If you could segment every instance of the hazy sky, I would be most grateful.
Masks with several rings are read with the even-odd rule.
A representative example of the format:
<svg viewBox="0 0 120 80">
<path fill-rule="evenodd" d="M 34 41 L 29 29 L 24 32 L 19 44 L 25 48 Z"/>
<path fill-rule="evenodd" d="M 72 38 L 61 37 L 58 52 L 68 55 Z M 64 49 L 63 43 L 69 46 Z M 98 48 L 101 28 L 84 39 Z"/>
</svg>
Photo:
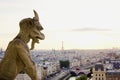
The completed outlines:
<svg viewBox="0 0 120 80">
<path fill-rule="evenodd" d="M 5 49 L 6 48 L 8 43 L 16 36 L 19 31 L 19 21 L 24 18 L 32 17 L 34 16 L 33 11 L 34 8 L 38 13 L 40 17 L 40 22 L 44 28 L 44 31 L 41 31 L 45 34 L 46 38 L 43 42 L 42 40 L 41 43 L 36 45 L 36 49 L 53 49 L 51 48 L 57 49 L 61 49 L 61 45 L 63 40 L 65 49 L 99 49 L 116 47 L 120 47 L 120 1 L 118 0 L 0 0 L 0 47 L 4 48 Z"/>
</svg>

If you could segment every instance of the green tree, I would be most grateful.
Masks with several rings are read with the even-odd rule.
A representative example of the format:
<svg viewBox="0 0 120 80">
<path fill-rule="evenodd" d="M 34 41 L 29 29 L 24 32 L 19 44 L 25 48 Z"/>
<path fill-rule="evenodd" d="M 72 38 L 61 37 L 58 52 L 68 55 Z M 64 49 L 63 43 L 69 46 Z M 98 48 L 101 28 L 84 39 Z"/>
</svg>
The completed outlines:
<svg viewBox="0 0 120 80">
<path fill-rule="evenodd" d="M 93 67 L 90 68 L 90 73 L 93 74 Z"/>
<path fill-rule="evenodd" d="M 70 64 L 69 60 L 60 60 L 60 68 L 64 68 L 63 67 L 65 68 L 69 68 Z"/>
<path fill-rule="evenodd" d="M 91 72 L 87 74 L 87 77 L 91 79 L 92 77 L 93 72 L 93 68 L 91 66 L 90 71 Z"/>
<path fill-rule="evenodd" d="M 76 79 L 77 80 L 87 80 L 87 76 L 85 75 L 82 76 Z"/>
</svg>

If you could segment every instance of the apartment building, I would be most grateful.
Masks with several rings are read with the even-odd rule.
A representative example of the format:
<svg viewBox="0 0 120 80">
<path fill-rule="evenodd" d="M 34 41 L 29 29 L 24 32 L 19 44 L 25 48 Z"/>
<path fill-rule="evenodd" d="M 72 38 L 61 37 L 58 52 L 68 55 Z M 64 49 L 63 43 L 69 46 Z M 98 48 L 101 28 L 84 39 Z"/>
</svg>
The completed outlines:
<svg viewBox="0 0 120 80">
<path fill-rule="evenodd" d="M 93 80 L 106 80 L 106 69 L 104 65 L 100 63 L 98 63 L 94 66 L 93 71 Z"/>
<path fill-rule="evenodd" d="M 108 70 L 106 73 L 106 80 L 120 80 L 120 70 Z"/>
</svg>

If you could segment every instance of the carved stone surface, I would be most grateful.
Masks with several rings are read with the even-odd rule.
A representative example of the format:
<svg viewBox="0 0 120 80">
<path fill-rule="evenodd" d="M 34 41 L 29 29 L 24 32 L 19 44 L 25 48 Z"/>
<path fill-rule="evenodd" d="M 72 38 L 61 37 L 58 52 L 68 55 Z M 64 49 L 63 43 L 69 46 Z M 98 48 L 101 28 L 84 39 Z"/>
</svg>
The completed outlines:
<svg viewBox="0 0 120 80">
<path fill-rule="evenodd" d="M 34 9 L 34 15 L 36 15 L 32 18 L 26 18 L 20 21 L 19 26 L 20 24 L 20 30 L 17 36 L 10 42 L 9 43 L 7 49 L 6 49 L 4 57 L 0 63 L 0 80 L 14 80 L 16 78 L 17 74 L 18 74 L 22 71 L 26 72 L 32 80 L 38 80 L 37 73 L 36 69 L 35 64 L 32 60 L 30 56 L 30 51 L 27 45 L 27 44 L 30 40 L 31 39 L 32 39 L 31 48 L 31 50 L 35 48 L 34 47 L 35 43 L 39 43 L 39 40 L 44 40 L 45 37 L 43 33 L 41 33 L 41 30 L 43 30 L 43 28 L 39 22 L 39 18 L 37 13 Z"/>
</svg>

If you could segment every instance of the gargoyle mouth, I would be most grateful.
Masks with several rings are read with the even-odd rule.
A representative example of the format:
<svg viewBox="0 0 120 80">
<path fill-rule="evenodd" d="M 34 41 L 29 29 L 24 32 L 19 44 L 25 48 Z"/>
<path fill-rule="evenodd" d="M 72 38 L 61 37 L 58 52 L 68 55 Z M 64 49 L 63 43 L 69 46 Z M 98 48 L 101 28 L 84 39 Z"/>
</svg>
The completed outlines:
<svg viewBox="0 0 120 80">
<path fill-rule="evenodd" d="M 36 36 L 36 38 L 40 39 L 40 37 Z"/>
<path fill-rule="evenodd" d="M 39 40 L 44 40 L 45 38 L 44 34 L 42 33 L 39 34 L 41 35 L 36 35 L 33 39 L 32 37 L 31 49 L 30 50 L 34 49 L 34 47 L 35 43 L 39 43 Z"/>
<path fill-rule="evenodd" d="M 44 40 L 45 38 L 44 34 L 40 34 L 43 36 L 37 36 L 34 38 L 33 39 L 34 44 L 35 43 L 39 43 L 39 40 Z"/>
<path fill-rule="evenodd" d="M 36 36 L 34 42 L 39 43 L 40 37 Z"/>
<path fill-rule="evenodd" d="M 42 32 L 40 36 L 36 36 L 35 38 L 37 39 L 44 40 L 45 38 L 44 34 Z"/>
</svg>

